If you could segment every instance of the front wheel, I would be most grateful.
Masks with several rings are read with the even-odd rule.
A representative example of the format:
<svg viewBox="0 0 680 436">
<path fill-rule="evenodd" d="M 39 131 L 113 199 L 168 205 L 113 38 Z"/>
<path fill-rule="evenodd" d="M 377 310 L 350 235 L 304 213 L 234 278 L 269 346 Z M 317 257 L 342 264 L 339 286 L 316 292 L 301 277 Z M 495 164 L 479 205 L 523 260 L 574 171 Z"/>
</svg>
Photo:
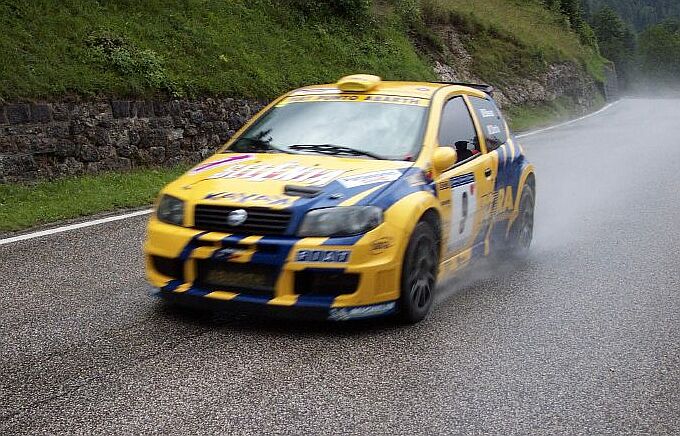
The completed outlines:
<svg viewBox="0 0 680 436">
<path fill-rule="evenodd" d="M 429 313 L 432 307 L 436 282 L 436 278 L 439 266 L 439 249 L 434 231 L 431 225 L 424 221 L 417 224 L 411 236 L 404 258 L 402 273 L 402 278 L 400 304 L 400 315 L 403 321 L 412 324 L 416 323 L 424 319 Z"/>
</svg>

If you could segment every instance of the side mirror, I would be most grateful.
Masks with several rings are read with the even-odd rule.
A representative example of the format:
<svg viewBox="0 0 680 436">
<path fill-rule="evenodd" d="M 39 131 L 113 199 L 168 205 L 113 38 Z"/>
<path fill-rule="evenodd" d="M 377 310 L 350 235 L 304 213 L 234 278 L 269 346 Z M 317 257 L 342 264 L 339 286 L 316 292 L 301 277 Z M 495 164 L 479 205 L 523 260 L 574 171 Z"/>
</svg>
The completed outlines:
<svg viewBox="0 0 680 436">
<path fill-rule="evenodd" d="M 438 172 L 442 172 L 452 167 L 457 161 L 457 153 L 455 149 L 451 147 L 447 146 L 441 146 L 436 149 L 433 158 L 433 163 L 434 169 Z"/>
</svg>

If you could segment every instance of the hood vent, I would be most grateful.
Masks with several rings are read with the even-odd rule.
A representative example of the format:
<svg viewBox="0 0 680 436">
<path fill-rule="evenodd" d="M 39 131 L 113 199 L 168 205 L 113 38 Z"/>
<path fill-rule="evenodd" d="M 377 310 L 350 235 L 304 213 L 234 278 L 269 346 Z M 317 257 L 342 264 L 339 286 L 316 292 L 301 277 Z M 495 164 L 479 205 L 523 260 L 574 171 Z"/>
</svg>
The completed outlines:
<svg viewBox="0 0 680 436">
<path fill-rule="evenodd" d="M 317 196 L 324 191 L 322 187 L 305 186 L 287 185 L 284 188 L 284 194 L 290 196 L 305 197 L 312 198 Z"/>
</svg>

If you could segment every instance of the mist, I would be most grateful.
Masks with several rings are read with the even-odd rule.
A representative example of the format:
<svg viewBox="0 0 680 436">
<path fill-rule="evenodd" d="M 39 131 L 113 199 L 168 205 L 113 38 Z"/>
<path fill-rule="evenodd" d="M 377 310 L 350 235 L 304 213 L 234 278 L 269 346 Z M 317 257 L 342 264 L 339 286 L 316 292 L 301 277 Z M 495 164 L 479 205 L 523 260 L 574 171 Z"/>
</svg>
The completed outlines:
<svg viewBox="0 0 680 436">
<path fill-rule="evenodd" d="M 440 286 L 439 304 L 461 291 L 484 292 L 500 292 L 505 280 L 538 273 L 547 286 L 555 285 L 551 278 L 566 272 L 577 275 L 595 266 L 608 272 L 607 264 L 620 270 L 627 261 L 613 262 L 596 257 L 601 250 L 609 256 L 624 256 L 628 249 L 635 253 L 650 242 L 641 238 L 641 229 L 649 229 L 663 237 L 667 220 L 680 220 L 677 212 L 669 207 L 677 201 L 680 184 L 676 172 L 680 167 L 680 140 L 676 132 L 680 119 L 680 99 L 671 98 L 676 89 L 665 88 L 659 91 L 664 98 L 625 98 L 600 115 L 554 130 L 520 140 L 530 161 L 536 166 L 537 190 L 534 237 L 530 256 L 524 261 L 491 262 L 487 260 L 474 264 L 455 278 Z M 636 264 L 632 263 L 624 267 L 635 271 Z"/>
</svg>

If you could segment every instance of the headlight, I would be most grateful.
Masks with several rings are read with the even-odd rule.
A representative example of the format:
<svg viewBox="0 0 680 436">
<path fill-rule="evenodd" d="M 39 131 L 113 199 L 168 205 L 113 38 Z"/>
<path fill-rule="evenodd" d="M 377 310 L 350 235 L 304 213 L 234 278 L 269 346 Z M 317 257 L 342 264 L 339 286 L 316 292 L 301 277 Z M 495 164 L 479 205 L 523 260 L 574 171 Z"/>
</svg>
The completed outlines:
<svg viewBox="0 0 680 436">
<path fill-rule="evenodd" d="M 179 225 L 183 225 L 184 207 L 184 202 L 174 197 L 165 194 L 160 200 L 157 211 L 157 216 L 159 220 L 170 224 Z"/>
<path fill-rule="evenodd" d="M 349 206 L 345 207 L 335 207 L 313 210 L 307 213 L 298 232 L 298 236 L 303 237 L 314 237 L 347 236 L 360 234 L 371 230 L 379 225 L 383 222 L 383 213 L 380 208 L 373 206 Z"/>
</svg>

